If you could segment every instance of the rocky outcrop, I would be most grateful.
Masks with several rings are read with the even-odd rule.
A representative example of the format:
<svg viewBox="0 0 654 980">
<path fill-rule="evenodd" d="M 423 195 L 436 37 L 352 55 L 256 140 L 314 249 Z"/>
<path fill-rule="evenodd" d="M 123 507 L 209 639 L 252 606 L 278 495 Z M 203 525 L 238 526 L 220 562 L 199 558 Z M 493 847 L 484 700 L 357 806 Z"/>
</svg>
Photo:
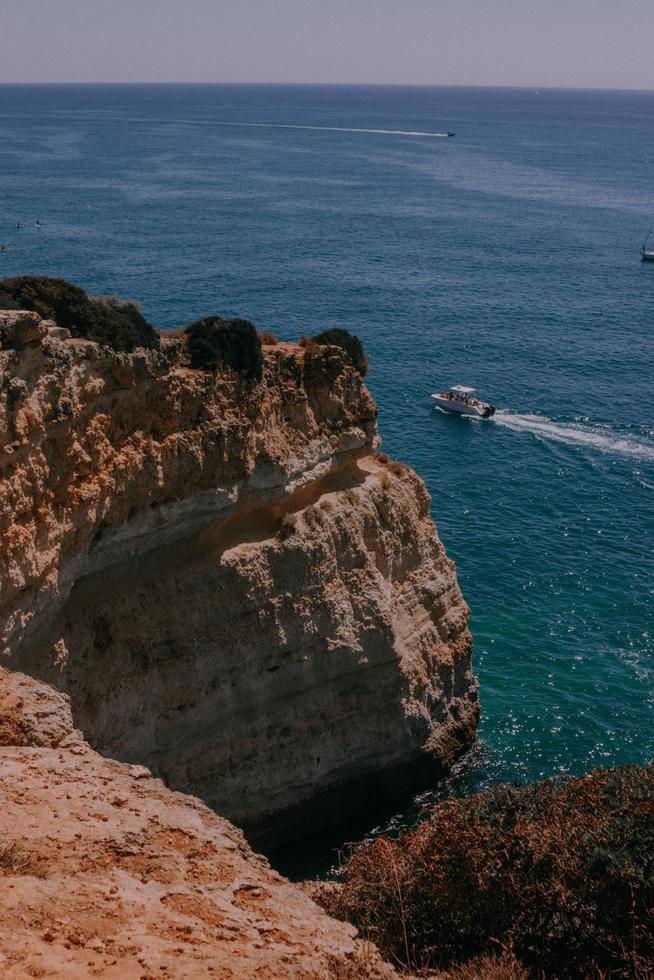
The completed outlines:
<svg viewBox="0 0 654 980">
<path fill-rule="evenodd" d="M 465 604 L 428 512 L 429 498 L 416 474 L 377 455 L 376 409 L 357 372 L 338 348 L 267 345 L 263 382 L 249 384 L 230 372 L 214 375 L 185 367 L 174 339 L 157 351 L 118 354 L 91 342 L 68 339 L 52 324 L 43 338 L 0 352 L 0 538 L 2 546 L 0 625 L 3 662 L 70 693 L 75 723 L 101 753 L 147 766 L 174 787 L 194 792 L 265 845 L 342 821 L 446 769 L 473 738 L 478 712 Z"/>
<path fill-rule="evenodd" d="M 39 345 L 48 333 L 48 321 L 44 321 L 37 313 L 30 311 L 4 311 L 0 316 L 0 343 L 3 348 L 8 349 L 21 350 L 26 347 Z"/>
<path fill-rule="evenodd" d="M 369 944 L 357 941 L 354 928 L 329 918 L 308 896 L 273 872 L 266 861 L 252 852 L 239 831 L 196 799 L 169 791 L 143 767 L 122 764 L 99 757 L 74 730 L 67 698 L 22 675 L 0 671 L 0 908 L 0 975 L 6 980 L 46 976 L 76 980 L 93 976 L 123 980 L 165 977 L 269 978 L 389 980 L 396 975 Z"/>
<path fill-rule="evenodd" d="M 0 668 L 0 746 L 27 746 L 45 748 L 56 748 L 64 744 L 69 746 L 81 742 L 82 736 L 74 729 L 68 697 L 24 675 Z"/>
</svg>

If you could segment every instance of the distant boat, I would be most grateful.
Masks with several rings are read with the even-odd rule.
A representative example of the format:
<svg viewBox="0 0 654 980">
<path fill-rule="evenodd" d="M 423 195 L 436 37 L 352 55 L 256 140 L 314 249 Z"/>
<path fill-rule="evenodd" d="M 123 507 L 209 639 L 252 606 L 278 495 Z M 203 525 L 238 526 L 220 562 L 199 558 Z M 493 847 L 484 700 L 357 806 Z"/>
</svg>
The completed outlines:
<svg viewBox="0 0 654 980">
<path fill-rule="evenodd" d="M 648 249 L 644 243 L 641 249 L 641 255 L 642 261 L 647 261 L 654 262 L 654 249 Z"/>
<path fill-rule="evenodd" d="M 481 418 L 488 418 L 495 414 L 495 406 L 480 401 L 472 396 L 476 389 L 459 385 L 450 387 L 446 392 L 431 395 L 438 407 L 444 410 Z"/>
<path fill-rule="evenodd" d="M 447 131 L 446 135 L 448 136 L 446 137 L 455 137 L 456 135 L 456 133 L 452 131 Z"/>
</svg>

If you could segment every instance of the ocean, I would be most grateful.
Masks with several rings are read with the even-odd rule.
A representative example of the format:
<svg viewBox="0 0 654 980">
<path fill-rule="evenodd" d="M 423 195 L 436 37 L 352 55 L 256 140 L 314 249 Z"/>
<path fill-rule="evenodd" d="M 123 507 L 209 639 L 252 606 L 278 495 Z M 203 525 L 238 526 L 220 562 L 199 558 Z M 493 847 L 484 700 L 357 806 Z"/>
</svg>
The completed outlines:
<svg viewBox="0 0 654 980">
<path fill-rule="evenodd" d="M 432 495 L 435 518 L 469 604 L 482 708 L 479 744 L 447 783 L 417 801 L 426 804 L 441 794 L 470 792 L 496 781 L 522 781 L 626 762 L 642 763 L 654 755 L 654 266 L 640 262 L 639 249 L 654 220 L 654 93 L 470 88 L 164 85 L 160 86 L 0 86 L 0 277 L 29 273 L 66 277 L 90 291 L 139 298 L 147 319 L 169 328 L 212 313 L 244 316 L 286 340 L 339 324 L 361 336 L 370 360 L 369 385 L 378 403 L 385 451 L 417 468 Z M 429 395 L 453 383 L 471 385 L 499 408 L 494 420 L 481 422 L 435 412 Z"/>
</svg>

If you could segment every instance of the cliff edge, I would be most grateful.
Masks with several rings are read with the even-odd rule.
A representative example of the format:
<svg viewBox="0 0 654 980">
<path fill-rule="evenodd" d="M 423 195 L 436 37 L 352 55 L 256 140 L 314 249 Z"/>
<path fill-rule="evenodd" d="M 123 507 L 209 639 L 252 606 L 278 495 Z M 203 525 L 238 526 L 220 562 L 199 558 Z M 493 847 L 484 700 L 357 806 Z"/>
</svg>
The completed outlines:
<svg viewBox="0 0 654 980">
<path fill-rule="evenodd" d="M 396 975 L 369 943 L 358 941 L 353 927 L 331 919 L 302 892 L 271 869 L 265 859 L 253 853 L 238 830 L 194 798 L 171 792 L 143 767 L 118 763 L 97 756 L 74 728 L 67 697 L 23 675 L 0 670 L 0 975 L 7 980 L 46 976 L 80 980 L 93 976 L 117 980 L 151 980 L 155 977 L 271 978 L 389 980 Z"/>
<path fill-rule="evenodd" d="M 265 847 L 337 824 L 444 771 L 474 738 L 478 709 L 465 602 L 429 514 L 429 497 L 417 475 L 377 454 L 376 408 L 352 362 L 337 346 L 265 345 L 262 381 L 247 380 L 229 368 L 213 372 L 189 368 L 179 339 L 163 340 L 161 349 L 123 353 L 76 337 L 34 312 L 0 312 L 0 542 L 0 629 L 2 662 L 69 694 L 75 724 L 98 752 L 125 762 L 145 765 L 175 789 L 191 791 Z"/>
</svg>

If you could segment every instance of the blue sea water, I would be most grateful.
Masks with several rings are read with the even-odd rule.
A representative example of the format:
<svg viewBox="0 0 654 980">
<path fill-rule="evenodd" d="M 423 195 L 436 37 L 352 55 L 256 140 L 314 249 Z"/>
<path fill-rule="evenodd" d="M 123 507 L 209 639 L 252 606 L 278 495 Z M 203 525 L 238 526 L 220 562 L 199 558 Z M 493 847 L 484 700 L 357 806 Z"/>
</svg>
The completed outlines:
<svg viewBox="0 0 654 980">
<path fill-rule="evenodd" d="M 0 277 L 28 273 L 68 277 L 90 291 L 139 298 L 148 319 L 169 328 L 210 313 L 240 314 L 287 340 L 339 323 L 362 337 L 370 360 L 369 384 L 379 405 L 384 449 L 418 469 L 433 496 L 433 513 L 470 605 L 482 706 L 480 745 L 448 787 L 458 793 L 499 780 L 525 780 L 654 756 L 654 266 L 639 262 L 639 248 L 654 218 L 654 93 L 445 88 L 202 86 L 2 86 L 0 95 Z M 435 412 L 428 395 L 453 382 L 474 385 L 501 409 L 493 422 L 475 422 Z"/>
</svg>

